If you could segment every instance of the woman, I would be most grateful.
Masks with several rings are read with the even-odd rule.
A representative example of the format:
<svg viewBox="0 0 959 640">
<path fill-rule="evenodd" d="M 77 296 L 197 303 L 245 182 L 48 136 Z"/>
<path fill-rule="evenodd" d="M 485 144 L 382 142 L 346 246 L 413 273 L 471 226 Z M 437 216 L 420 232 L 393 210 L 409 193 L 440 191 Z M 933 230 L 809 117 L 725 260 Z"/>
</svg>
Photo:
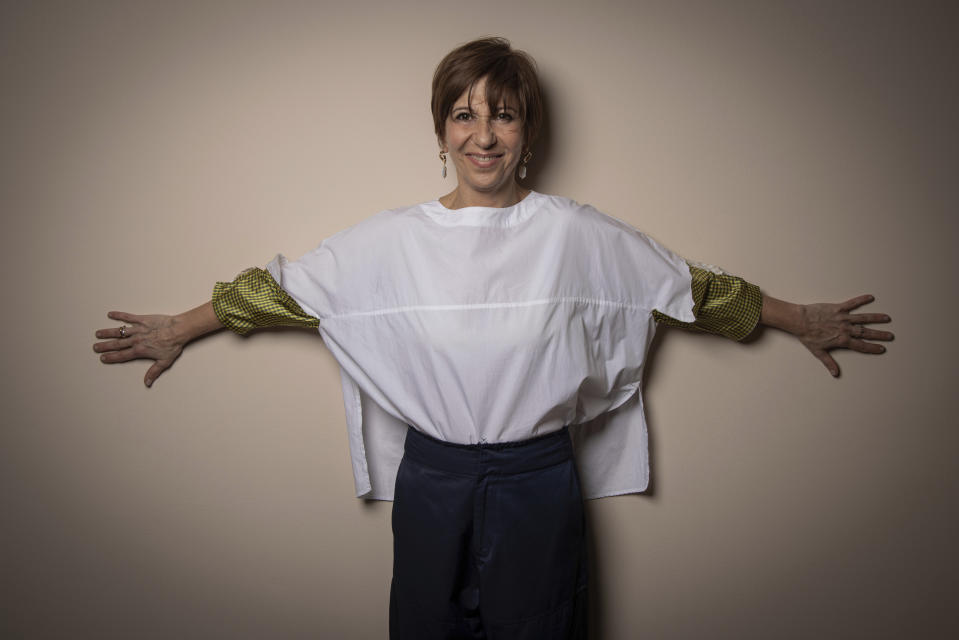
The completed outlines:
<svg viewBox="0 0 959 640">
<path fill-rule="evenodd" d="M 177 316 L 141 316 L 113 311 L 108 316 L 131 325 L 98 331 L 94 348 L 108 364 L 142 358 L 155 360 L 144 378 L 149 387 L 192 339 L 225 326 L 240 333 L 270 325 L 317 327 L 340 366 L 358 496 L 394 500 L 394 566 L 390 618 L 391 638 L 583 638 L 586 634 L 586 562 L 582 499 L 645 490 L 648 479 L 646 431 L 639 388 L 646 349 L 657 321 L 742 339 L 760 322 L 792 332 L 836 376 L 839 368 L 827 352 L 834 347 L 881 354 L 885 348 L 866 340 L 890 340 L 893 334 L 863 326 L 890 320 L 886 315 L 850 313 L 873 298 L 863 295 L 841 304 L 798 305 L 772 299 L 739 278 L 690 264 L 622 222 L 565 198 L 537 193 L 521 185 L 543 117 L 542 102 L 533 60 L 501 39 L 485 38 L 456 48 L 436 67 L 431 105 L 444 177 L 450 160 L 457 171 L 457 187 L 437 200 L 383 212 L 337 234 L 295 262 L 278 256 L 263 269 L 249 269 L 231 283 L 217 283 L 211 302 Z"/>
</svg>

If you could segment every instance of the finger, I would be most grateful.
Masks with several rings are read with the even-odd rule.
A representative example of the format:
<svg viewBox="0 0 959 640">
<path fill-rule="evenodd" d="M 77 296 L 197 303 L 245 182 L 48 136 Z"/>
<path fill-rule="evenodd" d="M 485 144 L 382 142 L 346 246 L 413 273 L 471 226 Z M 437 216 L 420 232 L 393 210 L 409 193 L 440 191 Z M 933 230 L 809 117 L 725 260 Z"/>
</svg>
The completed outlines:
<svg viewBox="0 0 959 640">
<path fill-rule="evenodd" d="M 132 340 L 128 338 L 111 340 L 95 343 L 93 346 L 94 351 L 97 352 L 116 351 L 129 348 L 132 346 Z"/>
<path fill-rule="evenodd" d="M 157 361 L 149 368 L 144 378 L 144 383 L 149 389 L 155 381 L 170 365 L 170 363 L 165 361 Z"/>
<path fill-rule="evenodd" d="M 142 357 L 132 348 L 128 348 L 122 350 L 103 353 L 100 357 L 101 362 L 109 364 L 125 362 Z"/>
<path fill-rule="evenodd" d="M 98 329 L 95 333 L 95 337 L 100 338 L 124 338 L 133 335 L 138 332 L 135 326 L 129 326 L 125 325 L 122 327 L 115 327 Z"/>
<path fill-rule="evenodd" d="M 130 323 L 142 323 L 142 316 L 125 312 L 117 311 L 110 311 L 107 315 L 109 318 L 123 322 Z"/>
<path fill-rule="evenodd" d="M 884 353 L 886 350 L 885 346 L 872 343 L 857 339 L 853 339 L 849 341 L 848 347 L 849 349 L 864 353 L 879 354 Z"/>
<path fill-rule="evenodd" d="M 856 336 L 861 339 L 874 340 L 881 340 L 890 341 L 894 339 L 894 335 L 892 332 L 863 328 L 860 336 Z"/>
<path fill-rule="evenodd" d="M 871 314 L 850 314 L 848 317 L 848 321 L 852 323 L 861 324 L 886 323 L 892 321 L 889 315 L 877 313 Z"/>
<path fill-rule="evenodd" d="M 825 351 L 817 351 L 813 353 L 824 365 L 833 377 L 838 377 L 840 372 L 837 362 Z"/>
<path fill-rule="evenodd" d="M 864 294 L 845 301 L 839 305 L 840 310 L 847 312 L 873 301 L 875 297 L 870 294 Z"/>
</svg>

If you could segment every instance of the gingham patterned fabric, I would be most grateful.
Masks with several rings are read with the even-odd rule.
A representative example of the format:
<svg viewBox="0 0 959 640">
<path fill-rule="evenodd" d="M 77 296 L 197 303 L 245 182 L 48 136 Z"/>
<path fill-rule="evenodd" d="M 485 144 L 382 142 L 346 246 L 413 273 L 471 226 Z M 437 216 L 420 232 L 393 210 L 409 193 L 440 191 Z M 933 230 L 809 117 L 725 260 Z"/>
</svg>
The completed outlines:
<svg viewBox="0 0 959 640">
<path fill-rule="evenodd" d="M 229 329 L 242 335 L 256 328 L 275 326 L 300 327 L 319 327 L 319 320 L 305 313 L 287 292 L 281 288 L 268 271 L 258 268 L 251 268 L 241 272 L 231 283 L 217 282 L 214 287 L 212 298 L 213 308 L 220 322 Z"/>
<path fill-rule="evenodd" d="M 742 340 L 752 332 L 759 320 L 762 304 L 760 288 L 738 277 L 690 265 L 695 322 L 689 323 L 679 321 L 653 310 L 654 320 L 664 325 L 716 334 L 735 340 Z M 222 324 L 231 330 L 242 335 L 256 328 L 275 326 L 318 328 L 320 320 L 307 314 L 279 285 L 267 271 L 259 268 L 251 268 L 241 272 L 231 283 L 217 282 L 214 287 L 212 299 L 214 311 Z"/>
<path fill-rule="evenodd" d="M 716 334 L 739 341 L 748 336 L 758 324 L 762 306 L 762 295 L 758 286 L 747 282 L 741 278 L 689 265 L 692 281 L 691 286 L 694 303 L 693 312 L 697 319 L 692 323 L 681 322 L 654 310 L 652 315 L 660 324 Z"/>
</svg>

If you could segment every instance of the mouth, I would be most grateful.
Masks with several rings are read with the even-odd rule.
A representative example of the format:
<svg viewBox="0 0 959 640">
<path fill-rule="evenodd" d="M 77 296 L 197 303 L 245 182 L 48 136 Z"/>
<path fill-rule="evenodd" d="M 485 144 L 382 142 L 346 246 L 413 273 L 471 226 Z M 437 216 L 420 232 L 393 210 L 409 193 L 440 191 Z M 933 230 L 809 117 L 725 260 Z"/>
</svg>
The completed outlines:
<svg viewBox="0 0 959 640">
<path fill-rule="evenodd" d="M 466 156 L 475 166 L 482 168 L 488 168 L 493 166 L 505 155 L 501 153 L 497 154 L 485 154 L 467 153 Z"/>
</svg>

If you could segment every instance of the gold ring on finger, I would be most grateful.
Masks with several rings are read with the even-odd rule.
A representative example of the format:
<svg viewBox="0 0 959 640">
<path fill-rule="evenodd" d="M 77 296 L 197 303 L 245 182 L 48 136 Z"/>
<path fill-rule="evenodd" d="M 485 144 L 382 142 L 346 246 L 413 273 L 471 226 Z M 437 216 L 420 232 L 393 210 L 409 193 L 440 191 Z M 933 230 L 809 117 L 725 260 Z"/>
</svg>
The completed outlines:
<svg viewBox="0 0 959 640">
<path fill-rule="evenodd" d="M 126 328 L 125 326 L 121 326 L 119 330 L 119 333 L 121 338 L 125 338 L 126 336 Z"/>
</svg>

